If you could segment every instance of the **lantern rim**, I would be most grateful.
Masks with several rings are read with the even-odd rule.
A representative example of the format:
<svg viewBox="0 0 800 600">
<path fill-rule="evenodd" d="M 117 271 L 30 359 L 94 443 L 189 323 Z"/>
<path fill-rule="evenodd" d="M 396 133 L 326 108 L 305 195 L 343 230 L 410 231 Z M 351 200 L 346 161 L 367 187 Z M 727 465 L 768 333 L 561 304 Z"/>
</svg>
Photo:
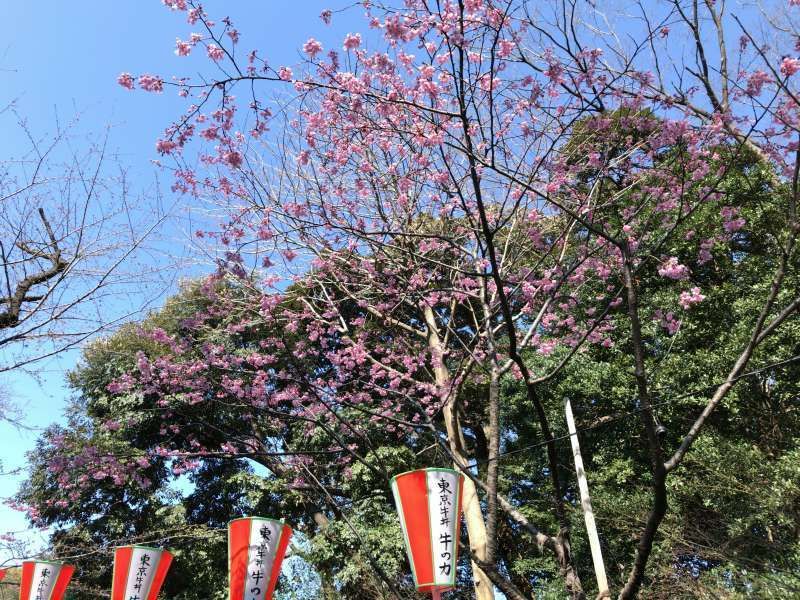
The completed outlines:
<svg viewBox="0 0 800 600">
<path fill-rule="evenodd" d="M 415 469 L 407 471 L 402 472 L 393 476 L 389 481 L 393 481 L 401 477 L 412 473 L 424 471 L 425 472 L 446 472 L 455 474 L 459 476 L 463 477 L 463 473 L 460 471 L 455 469 L 443 467 L 426 467 L 428 468 Z"/>
<path fill-rule="evenodd" d="M 130 544 L 132 545 L 115 546 L 114 549 L 135 548 L 143 549 L 148 550 L 153 550 L 163 552 L 170 552 L 163 548 L 151 546 L 135 544 Z"/>
<path fill-rule="evenodd" d="M 228 521 L 228 526 L 235 522 L 245 520 L 258 520 L 271 522 L 280 524 L 287 527 L 291 530 L 291 526 L 286 523 L 283 519 L 278 519 L 269 517 L 253 516 L 248 516 L 246 517 L 241 517 Z"/>
<path fill-rule="evenodd" d="M 441 592 L 452 591 L 456 590 L 458 588 L 454 583 L 453 585 L 447 584 L 422 584 L 416 586 L 416 591 L 425 593 L 429 593 L 435 591 Z"/>
</svg>

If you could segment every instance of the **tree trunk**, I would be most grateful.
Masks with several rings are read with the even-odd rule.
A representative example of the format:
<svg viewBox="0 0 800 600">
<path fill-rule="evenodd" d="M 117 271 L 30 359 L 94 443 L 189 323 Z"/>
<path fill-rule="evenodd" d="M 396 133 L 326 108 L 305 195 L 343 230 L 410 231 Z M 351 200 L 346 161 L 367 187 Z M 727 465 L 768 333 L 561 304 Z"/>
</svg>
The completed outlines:
<svg viewBox="0 0 800 600">
<path fill-rule="evenodd" d="M 637 597 L 644 579 L 645 570 L 652 548 L 656 533 L 668 509 L 667 490 L 665 483 L 667 474 L 661 442 L 656 431 L 656 424 L 650 396 L 648 380 L 645 365 L 645 355 L 638 309 L 638 294 L 635 280 L 628 255 L 624 256 L 623 273 L 627 293 L 628 313 L 630 319 L 637 394 L 640 406 L 640 418 L 646 433 L 653 476 L 653 504 L 637 546 L 636 556 L 627 581 L 619 595 L 620 600 L 629 600 Z"/>
<path fill-rule="evenodd" d="M 471 479 L 464 477 L 463 498 L 463 507 L 470 548 L 473 555 L 483 562 L 487 559 L 488 547 L 488 540 L 486 528 L 475 485 Z M 444 411 L 444 415 L 451 451 L 459 462 L 463 465 L 467 462 L 465 457 L 458 446 L 461 432 L 453 402 L 449 401 Z M 490 579 L 476 563 L 472 560 L 473 577 L 477 600 L 494 600 L 493 584 Z"/>
<path fill-rule="evenodd" d="M 445 402 L 443 412 L 450 450 L 455 460 L 461 463 L 456 468 L 467 464 L 462 433 L 456 410 L 455 395 L 451 393 L 452 381 L 449 373 L 443 363 L 444 352 L 438 332 L 437 324 L 432 309 L 426 305 L 423 310 L 428 330 L 428 345 L 436 358 L 435 375 L 436 383 L 440 390 L 449 390 L 442 393 Z M 471 553 L 480 561 L 486 561 L 488 548 L 486 527 L 474 482 L 465 476 L 462 502 Z M 472 566 L 476 600 L 495 600 L 493 585 L 488 576 L 473 560 Z"/>
</svg>

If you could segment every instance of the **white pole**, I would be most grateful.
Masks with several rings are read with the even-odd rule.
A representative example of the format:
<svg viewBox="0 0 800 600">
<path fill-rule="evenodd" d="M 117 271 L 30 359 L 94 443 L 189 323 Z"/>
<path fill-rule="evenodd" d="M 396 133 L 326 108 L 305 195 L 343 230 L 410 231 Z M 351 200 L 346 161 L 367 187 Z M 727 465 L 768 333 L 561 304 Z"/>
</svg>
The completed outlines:
<svg viewBox="0 0 800 600">
<path fill-rule="evenodd" d="M 581 505 L 583 510 L 599 592 L 599 597 L 610 597 L 604 564 L 589 493 L 588 484 L 584 468 L 571 405 L 569 398 L 565 398 L 565 411 L 572 447 L 581 500 Z"/>
<path fill-rule="evenodd" d="M 441 595 L 441 591 L 440 591 L 437 589 L 436 589 L 432 591 L 432 600 L 441 600 L 442 596 Z"/>
</svg>

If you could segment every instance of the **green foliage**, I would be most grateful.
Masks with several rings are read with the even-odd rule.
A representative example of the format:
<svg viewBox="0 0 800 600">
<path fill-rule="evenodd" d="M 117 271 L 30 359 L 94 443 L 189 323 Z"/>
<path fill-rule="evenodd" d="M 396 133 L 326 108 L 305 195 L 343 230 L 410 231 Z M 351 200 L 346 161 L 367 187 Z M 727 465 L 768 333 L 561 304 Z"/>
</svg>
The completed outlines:
<svg viewBox="0 0 800 600">
<path fill-rule="evenodd" d="M 800 325 L 795 318 L 759 347 L 748 370 L 755 372 L 740 380 L 714 414 L 683 464 L 668 480 L 669 510 L 658 534 L 648 569 L 646 598 L 795 598 L 800 588 L 798 463 L 800 364 L 796 361 L 769 366 L 800 355 Z M 708 237 L 708 208 L 701 208 L 684 223 L 663 252 L 692 267 L 692 283 L 702 289 L 706 299 L 687 312 L 678 305 L 677 292 L 656 273 L 657 259 L 637 273 L 649 374 L 658 418 L 667 428 L 663 446 L 671 453 L 739 355 L 766 296 L 778 257 L 783 223 L 779 207 L 783 190 L 770 187 L 769 174 L 745 160 L 724 182 L 727 203 L 741 208 L 748 225 L 727 245 L 717 244 L 711 262 L 700 264 L 686 237 Z M 570 482 L 567 494 L 572 506 L 572 544 L 585 583 L 590 582 L 592 571 L 563 416 L 563 397 L 572 398 L 606 564 L 613 590 L 622 587 L 632 558 L 632 550 L 652 502 L 650 466 L 639 418 L 623 304 L 611 348 L 586 347 L 558 375 L 540 388 L 558 439 L 563 476 Z M 556 526 L 548 509 L 546 462 L 533 411 L 522 390 L 508 382 L 503 419 L 508 425 L 504 446 L 502 490 L 525 507 L 526 515 L 544 529 Z M 546 558 L 531 558 L 533 546 L 518 547 L 519 558 L 511 556 L 512 570 L 521 589 L 534 572 L 548 581 L 558 581 L 556 563 Z M 549 356 L 528 356 L 535 373 L 546 373 L 570 351 L 562 347 Z M 799 288 L 797 255 L 793 257 L 781 304 Z M 675 311 L 681 327 L 671 336 L 658 320 L 657 311 Z"/>
</svg>

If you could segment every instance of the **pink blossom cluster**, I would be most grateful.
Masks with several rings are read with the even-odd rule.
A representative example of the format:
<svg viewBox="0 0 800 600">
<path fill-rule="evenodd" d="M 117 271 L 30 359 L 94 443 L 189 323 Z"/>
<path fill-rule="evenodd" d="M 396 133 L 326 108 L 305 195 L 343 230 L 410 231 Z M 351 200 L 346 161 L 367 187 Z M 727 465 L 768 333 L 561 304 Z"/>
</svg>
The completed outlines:
<svg viewBox="0 0 800 600">
<path fill-rule="evenodd" d="M 313 58 L 323 50 L 323 48 L 320 42 L 313 38 L 309 38 L 303 46 L 303 52 L 307 54 L 309 57 Z"/>
<path fill-rule="evenodd" d="M 654 312 L 654 319 L 658 321 L 660 326 L 671 336 L 676 334 L 680 328 L 682 322 L 676 318 L 672 311 L 665 312 L 659 309 Z"/>
<path fill-rule="evenodd" d="M 349 51 L 356 50 L 361 44 L 361 35 L 358 33 L 349 33 L 344 37 L 343 48 L 345 51 Z"/>
<path fill-rule="evenodd" d="M 664 261 L 658 268 L 658 273 L 663 277 L 674 280 L 683 280 L 688 279 L 690 272 L 689 267 L 679 262 L 678 258 L 673 256 Z"/>
<path fill-rule="evenodd" d="M 780 70 L 783 75 L 789 77 L 793 75 L 800 70 L 800 59 L 795 58 L 791 57 L 783 57 L 780 67 Z"/>
<path fill-rule="evenodd" d="M 688 291 L 681 292 L 679 299 L 679 303 L 683 309 L 688 310 L 693 306 L 703 301 L 705 297 L 701 292 L 700 288 L 695 286 Z"/>
<path fill-rule="evenodd" d="M 723 227 L 726 233 L 733 233 L 743 228 L 746 223 L 745 219 L 743 217 L 739 217 L 740 209 L 739 207 L 732 207 L 726 206 L 721 209 L 720 213 L 723 219 Z"/>
</svg>

